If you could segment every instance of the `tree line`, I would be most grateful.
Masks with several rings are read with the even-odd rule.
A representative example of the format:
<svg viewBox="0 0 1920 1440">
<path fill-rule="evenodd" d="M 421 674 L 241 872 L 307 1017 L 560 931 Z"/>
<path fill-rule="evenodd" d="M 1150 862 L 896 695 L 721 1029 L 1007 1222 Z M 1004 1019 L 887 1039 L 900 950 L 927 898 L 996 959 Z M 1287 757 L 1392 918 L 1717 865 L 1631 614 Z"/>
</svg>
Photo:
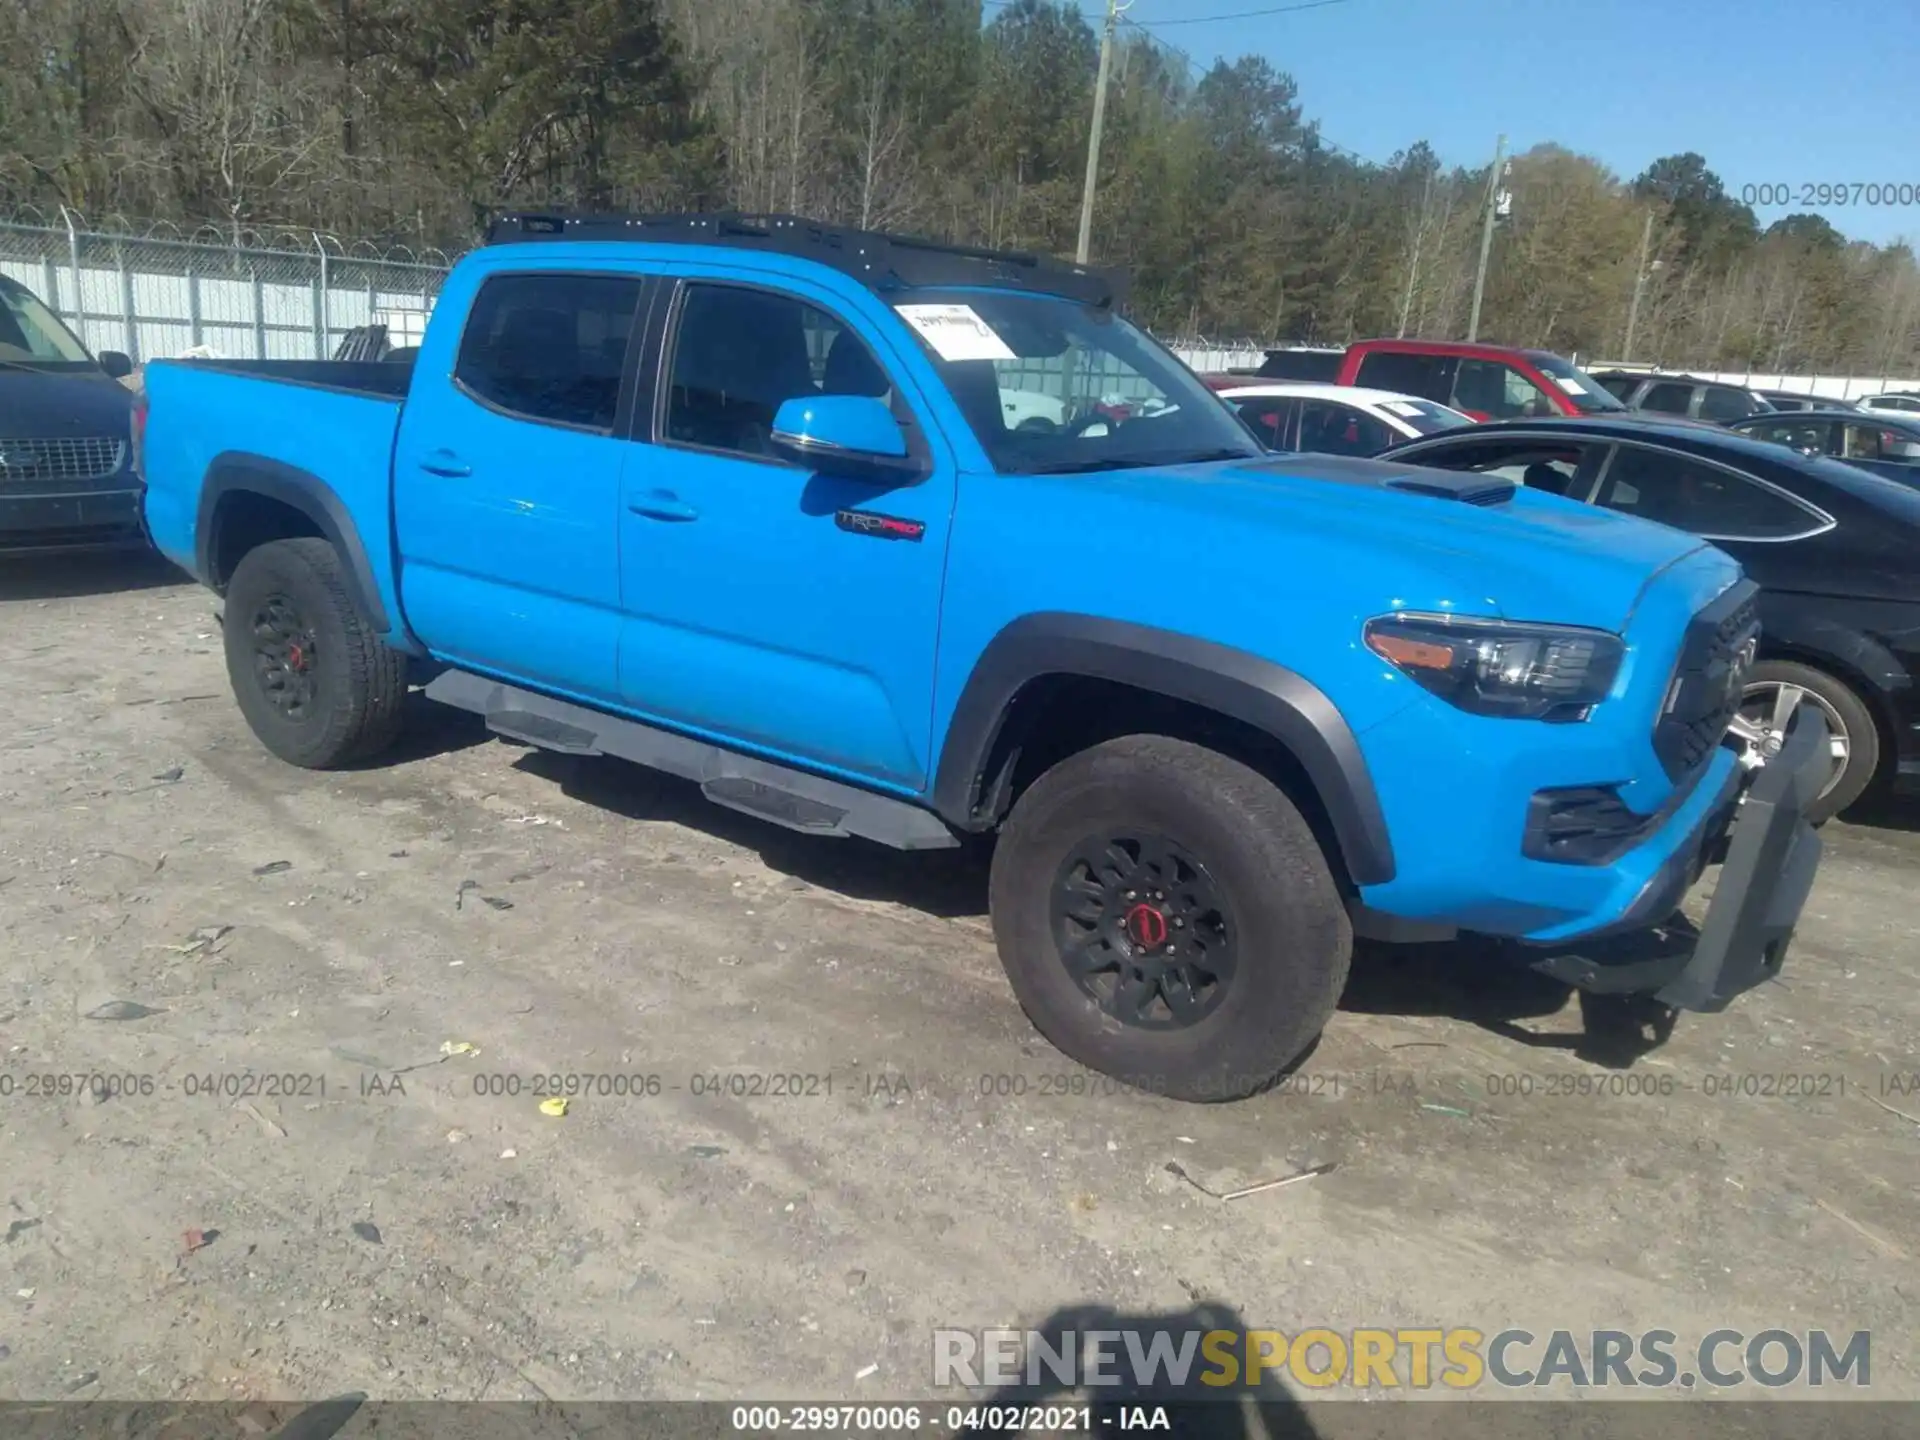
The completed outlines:
<svg viewBox="0 0 1920 1440">
<path fill-rule="evenodd" d="M 1100 42 L 1076 7 L 1056 1 L 866 0 L 16 0 L 0 9 L 0 207 L 30 204 L 244 230 L 298 226 L 346 237 L 465 248 L 497 209 L 510 206 L 781 211 L 971 243 L 1071 254 L 1076 234 Z M 1342 151 L 1306 116 L 1293 79 L 1256 55 L 1199 66 L 1137 27 L 1123 26 L 1114 52 L 1093 233 L 1095 261 L 1129 270 L 1133 313 L 1163 334 L 1333 344 L 1370 334 L 1460 338 L 1467 323 L 1490 169 L 1444 165 L 1424 142 L 1376 164 Z M 1909 248 L 1850 242 L 1819 214 L 1795 214 L 1764 229 L 1697 154 L 1669 155 L 1628 180 L 1584 156 L 1547 144 L 1516 156 L 1501 183 L 1512 203 L 1494 238 L 1481 338 L 1698 368 L 1920 374 L 1920 270 Z"/>
</svg>

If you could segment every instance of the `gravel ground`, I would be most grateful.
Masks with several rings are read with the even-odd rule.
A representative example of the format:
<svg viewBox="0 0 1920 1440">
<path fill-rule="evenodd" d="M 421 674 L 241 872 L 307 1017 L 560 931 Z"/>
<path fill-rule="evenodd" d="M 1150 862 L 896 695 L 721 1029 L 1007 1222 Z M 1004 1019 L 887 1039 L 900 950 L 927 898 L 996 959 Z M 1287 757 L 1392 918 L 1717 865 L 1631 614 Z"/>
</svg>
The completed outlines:
<svg viewBox="0 0 1920 1440">
<path fill-rule="evenodd" d="M 1345 1005 L 1314 1054 L 1280 1092 L 1238 1105 L 1196 1108 L 1122 1091 L 1062 1060 L 1028 1028 L 993 958 L 978 859 L 803 839 L 707 805 L 690 788 L 614 762 L 565 760 L 493 741 L 469 718 L 423 706 L 399 753 L 352 774 L 299 773 L 256 745 L 229 697 L 210 596 L 151 562 L 64 560 L 0 575 L 0 1398 L 248 1399 L 364 1392 L 403 1398 L 895 1398 L 929 1393 L 932 1329 L 1038 1323 L 1085 1306 L 1165 1319 L 1209 1307 L 1259 1327 L 1469 1325 L 1482 1329 L 1872 1329 L 1874 1395 L 1920 1399 L 1914 1254 L 1920 1247 L 1920 1122 L 1916 1037 L 1915 811 L 1829 828 L 1829 854 L 1785 978 L 1718 1016 L 1684 1017 L 1668 1042 L 1624 1068 L 1607 1068 L 1565 990 L 1513 976 L 1472 945 L 1362 954 Z M 1331 1162 L 1320 1178 L 1229 1204 L 1205 1195 Z M 537 1076 L 583 1077 L 564 1116 L 541 1113 Z M 47 1075 L 127 1076 L 118 1094 L 67 1093 Z M 1777 1075 L 1814 1077 L 1810 1094 L 1763 1094 Z"/>
</svg>

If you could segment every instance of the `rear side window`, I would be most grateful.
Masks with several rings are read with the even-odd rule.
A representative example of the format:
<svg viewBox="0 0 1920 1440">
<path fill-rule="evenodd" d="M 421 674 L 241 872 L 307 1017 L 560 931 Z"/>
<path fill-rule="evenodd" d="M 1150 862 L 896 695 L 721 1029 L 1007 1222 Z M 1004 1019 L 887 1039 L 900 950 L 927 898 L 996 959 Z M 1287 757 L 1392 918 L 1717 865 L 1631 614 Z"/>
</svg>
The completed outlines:
<svg viewBox="0 0 1920 1440">
<path fill-rule="evenodd" d="M 1559 413 L 1556 404 L 1529 379 L 1511 366 L 1492 361 L 1468 359 L 1460 362 L 1452 403 L 1459 410 L 1487 415 L 1496 420 L 1554 415 Z"/>
<path fill-rule="evenodd" d="M 1286 397 L 1250 397 L 1233 402 L 1241 419 L 1252 429 L 1262 445 L 1270 449 L 1280 449 L 1285 447 L 1292 409 L 1297 402 Z"/>
<path fill-rule="evenodd" d="M 471 394 L 494 408 L 531 420 L 610 432 L 615 421 L 625 363 L 642 282 L 636 278 L 615 276 L 516 274 L 497 276 L 485 282 L 475 301 L 464 332 L 454 378 Z"/>
<path fill-rule="evenodd" d="M 1359 386 L 1421 397 L 1445 404 L 1448 400 L 1453 378 L 1454 361 L 1449 357 L 1378 351 L 1364 355 L 1354 381 Z"/>
<path fill-rule="evenodd" d="M 1819 528 L 1820 519 L 1795 501 L 1735 473 L 1668 452 L 1623 445 L 1608 468 L 1596 504 L 1714 539 L 1781 539 L 1808 534 Z"/>
<path fill-rule="evenodd" d="M 1384 423 L 1347 405 L 1321 400 L 1304 400 L 1301 405 L 1299 450 L 1309 452 L 1358 457 L 1370 457 L 1385 449 L 1399 437 Z"/>
<path fill-rule="evenodd" d="M 822 395 L 857 396 L 891 400 L 892 382 L 861 338 L 836 317 L 794 296 L 734 286 L 695 284 L 687 286 L 673 342 L 665 438 L 676 443 L 759 458 L 777 458 L 770 438 L 779 407 L 791 399 Z"/>
<path fill-rule="evenodd" d="M 1694 390 L 1691 385 L 1669 382 L 1663 382 L 1650 386 L 1638 406 L 1641 410 L 1684 416 L 1688 414 Z"/>
<path fill-rule="evenodd" d="M 1721 423 L 1755 413 L 1764 404 L 1749 392 L 1737 388 L 1722 386 L 1707 386 L 1703 395 L 1698 418 Z"/>
</svg>

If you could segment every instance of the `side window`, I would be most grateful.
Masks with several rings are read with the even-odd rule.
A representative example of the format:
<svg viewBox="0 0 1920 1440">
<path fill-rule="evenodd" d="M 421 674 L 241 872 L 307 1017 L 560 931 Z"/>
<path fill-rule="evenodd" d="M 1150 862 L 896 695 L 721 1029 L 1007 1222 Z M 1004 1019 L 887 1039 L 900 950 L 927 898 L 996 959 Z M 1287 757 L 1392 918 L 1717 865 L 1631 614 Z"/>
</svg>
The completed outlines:
<svg viewBox="0 0 1920 1440">
<path fill-rule="evenodd" d="M 1299 450 L 1309 452 L 1361 457 L 1372 456 L 1387 448 L 1397 438 L 1385 424 L 1347 405 L 1321 400 L 1301 401 Z"/>
<path fill-rule="evenodd" d="M 1801 421 L 1784 420 L 1742 427 L 1740 432 L 1756 439 L 1785 446 L 1807 454 L 1825 454 L 1827 447 L 1826 424 Z"/>
<path fill-rule="evenodd" d="M 1271 449 L 1285 448 L 1291 414 L 1295 401 L 1281 397 L 1253 397 L 1235 402 L 1238 415 L 1253 431 L 1263 445 Z"/>
<path fill-rule="evenodd" d="M 1876 460 L 1882 458 L 1884 433 L 1877 426 L 1848 423 L 1844 426 L 1844 457 L 1850 459 L 1863 459 Z"/>
<path fill-rule="evenodd" d="M 642 282 L 632 277 L 512 273 L 487 280 L 476 298 L 464 331 L 455 370 L 455 379 L 474 396 L 500 409 L 531 420 L 608 431 L 614 426 L 627 351 Z"/>
<path fill-rule="evenodd" d="M 1454 408 L 1487 415 L 1495 420 L 1558 414 L 1552 401 L 1518 370 L 1498 362 L 1468 359 L 1460 362 L 1452 403 Z"/>
<path fill-rule="evenodd" d="M 1580 446 L 1558 445 L 1543 449 L 1538 440 L 1457 443 L 1407 457 L 1412 463 L 1439 468 L 1496 475 L 1537 490 L 1583 499 L 1591 484 L 1591 477 L 1605 451 L 1605 445 Z"/>
<path fill-rule="evenodd" d="M 1446 404 L 1452 377 L 1452 361 L 1447 357 L 1374 350 L 1364 356 L 1357 371 L 1355 383 L 1360 386 L 1411 395 Z"/>
<path fill-rule="evenodd" d="M 670 372 L 665 439 L 685 444 L 768 459 L 775 455 L 770 439 L 776 413 L 788 399 L 827 394 L 890 398 L 892 382 L 861 338 L 834 316 L 793 296 L 731 286 L 693 284 L 685 289 L 676 328 Z"/>
<path fill-rule="evenodd" d="M 1650 386 L 1637 407 L 1642 410 L 1683 416 L 1688 414 L 1693 392 L 1692 385 L 1673 382 L 1662 382 Z"/>
<path fill-rule="evenodd" d="M 1754 413 L 1756 407 L 1753 396 L 1747 391 L 1725 386 L 1707 386 L 1704 391 L 1699 410 L 1699 418 L 1716 422 L 1732 420 Z"/>
<path fill-rule="evenodd" d="M 1776 539 L 1803 534 L 1815 528 L 1816 518 L 1795 502 L 1738 475 L 1667 452 L 1626 445 L 1621 447 L 1607 473 L 1596 502 L 1608 508 L 1708 537 L 1732 539 Z"/>
<path fill-rule="evenodd" d="M 1602 387 L 1623 403 L 1627 402 L 1640 382 L 1638 376 L 1622 374 L 1597 377 Z"/>
</svg>

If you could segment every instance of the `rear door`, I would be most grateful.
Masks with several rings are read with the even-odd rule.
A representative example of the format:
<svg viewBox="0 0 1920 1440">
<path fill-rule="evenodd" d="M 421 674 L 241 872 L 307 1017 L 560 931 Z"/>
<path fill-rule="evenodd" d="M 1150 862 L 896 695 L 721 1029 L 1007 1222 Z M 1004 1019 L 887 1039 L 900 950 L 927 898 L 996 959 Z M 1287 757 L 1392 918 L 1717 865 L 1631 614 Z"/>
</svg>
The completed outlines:
<svg viewBox="0 0 1920 1440">
<path fill-rule="evenodd" d="M 456 317 L 469 297 L 472 305 L 457 337 L 431 326 L 403 414 L 394 456 L 394 511 L 402 558 L 401 593 L 412 627 L 436 654 L 468 667 L 595 699 L 617 694 L 615 664 L 620 617 L 619 500 L 634 368 L 632 339 L 652 289 L 639 274 L 610 265 L 599 269 L 483 271 L 472 296 L 442 296 L 441 316 Z"/>
<path fill-rule="evenodd" d="M 662 339 L 636 463 L 627 470 L 617 521 L 621 555 L 620 691 L 627 705 L 680 727 L 911 792 L 929 784 L 933 671 L 956 470 L 924 407 L 926 363 L 908 360 L 901 325 L 872 294 L 789 277 L 742 279 L 720 270 L 686 273 L 662 319 Z M 886 398 L 929 471 L 918 483 L 850 480 L 822 474 L 785 459 L 770 444 L 772 421 L 783 401 L 826 394 Z"/>
</svg>

